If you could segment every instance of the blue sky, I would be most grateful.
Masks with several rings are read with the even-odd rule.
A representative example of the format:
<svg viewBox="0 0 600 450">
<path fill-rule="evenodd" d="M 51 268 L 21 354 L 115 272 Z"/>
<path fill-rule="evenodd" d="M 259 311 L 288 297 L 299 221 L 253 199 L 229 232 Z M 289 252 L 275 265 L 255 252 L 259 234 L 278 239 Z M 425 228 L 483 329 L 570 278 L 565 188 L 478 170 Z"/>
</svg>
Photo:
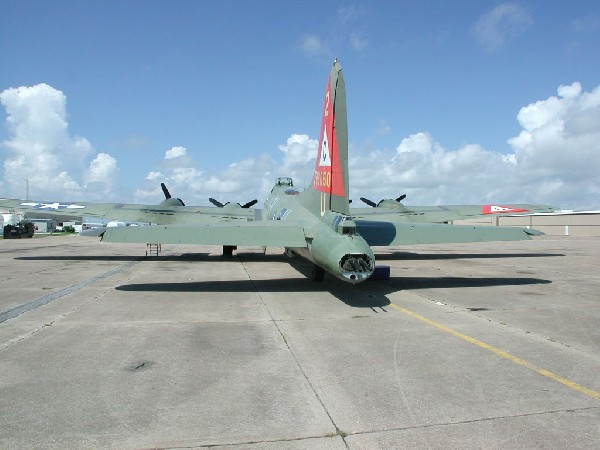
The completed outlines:
<svg viewBox="0 0 600 450">
<path fill-rule="evenodd" d="M 321 101 L 332 59 L 340 58 L 346 82 L 353 196 L 393 197 L 408 192 L 407 203 L 550 202 L 564 208 L 600 208 L 600 138 L 599 108 L 600 58 L 600 5 L 595 2 L 519 1 L 342 2 L 242 1 L 5 1 L 2 8 L 5 20 L 0 31 L 0 120 L 1 196 L 24 196 L 24 178 L 30 179 L 30 195 L 55 199 L 159 202 L 161 180 L 189 204 L 207 204 L 208 195 L 224 200 L 247 201 L 247 196 L 263 198 L 276 176 L 292 174 L 301 186 L 309 182 L 320 119 Z M 591 128 L 574 125 L 592 123 Z"/>
</svg>

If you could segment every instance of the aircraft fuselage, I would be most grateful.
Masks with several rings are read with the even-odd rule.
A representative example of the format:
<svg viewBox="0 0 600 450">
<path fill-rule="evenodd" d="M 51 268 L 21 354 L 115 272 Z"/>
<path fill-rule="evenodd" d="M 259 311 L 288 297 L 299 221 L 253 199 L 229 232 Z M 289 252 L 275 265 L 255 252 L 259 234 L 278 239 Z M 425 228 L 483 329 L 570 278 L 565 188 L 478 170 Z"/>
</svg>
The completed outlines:
<svg viewBox="0 0 600 450">
<path fill-rule="evenodd" d="M 290 220 L 297 224 L 301 223 L 305 229 L 306 247 L 286 248 L 314 263 L 317 267 L 346 282 L 358 283 L 369 278 L 375 269 L 375 260 L 372 250 L 365 240 L 356 232 L 356 226 L 351 217 L 331 211 L 325 211 L 321 214 L 316 214 L 304 206 L 301 200 L 305 193 L 299 193 L 293 186 L 291 179 L 286 179 L 282 183 L 280 178 L 265 202 L 263 213 L 263 220 L 280 221 Z"/>
</svg>

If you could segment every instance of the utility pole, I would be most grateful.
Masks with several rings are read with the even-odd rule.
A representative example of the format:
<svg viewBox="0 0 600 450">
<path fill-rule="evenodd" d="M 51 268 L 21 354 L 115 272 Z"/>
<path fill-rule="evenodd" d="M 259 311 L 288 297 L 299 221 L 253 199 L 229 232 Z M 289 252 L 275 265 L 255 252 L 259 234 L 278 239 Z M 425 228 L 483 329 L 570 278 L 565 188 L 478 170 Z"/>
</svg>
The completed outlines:
<svg viewBox="0 0 600 450">
<path fill-rule="evenodd" d="M 29 198 L 29 179 L 25 179 L 26 183 L 26 193 L 25 200 L 28 200 Z"/>
</svg>

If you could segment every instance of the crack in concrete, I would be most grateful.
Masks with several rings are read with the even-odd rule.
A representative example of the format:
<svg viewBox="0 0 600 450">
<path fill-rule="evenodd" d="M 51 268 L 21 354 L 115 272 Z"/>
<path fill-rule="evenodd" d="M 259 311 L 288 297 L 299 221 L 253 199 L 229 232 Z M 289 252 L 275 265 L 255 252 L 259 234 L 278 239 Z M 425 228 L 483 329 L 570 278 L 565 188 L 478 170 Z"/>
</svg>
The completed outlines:
<svg viewBox="0 0 600 450">
<path fill-rule="evenodd" d="M 328 434 L 311 436 L 292 438 L 272 439 L 254 440 L 250 441 L 215 444 L 185 445 L 187 446 L 152 447 L 155 450 L 167 450 L 186 449 L 209 448 L 231 447 L 271 443 L 298 442 L 315 439 L 333 439 L 339 437 L 343 440 L 343 436 L 337 432 L 332 434 Z"/>
<path fill-rule="evenodd" d="M 499 416 L 457 421 L 444 422 L 411 426 L 363 431 L 353 432 L 349 432 L 347 436 L 361 435 L 385 432 L 400 431 L 438 427 L 476 423 L 507 419 L 529 417 L 560 413 L 573 413 L 581 411 L 596 410 L 600 409 L 600 407 L 583 407 L 581 408 L 570 408 L 537 412 L 520 414 Z"/>
<path fill-rule="evenodd" d="M 196 445 L 183 447 L 179 446 L 175 447 L 160 447 L 161 450 L 166 450 L 178 448 L 214 448 L 257 444 L 300 441 L 312 439 L 333 438 L 339 436 L 344 442 L 347 448 L 349 448 L 345 440 L 345 436 L 357 436 L 380 433 L 423 429 L 456 425 L 460 425 L 498 420 L 536 416 L 560 413 L 573 413 L 581 411 L 596 410 L 600 407 L 585 407 L 583 408 L 571 408 L 520 414 L 491 417 L 450 422 L 443 422 L 437 423 L 403 427 L 398 427 L 355 432 L 330 434 L 284 439 L 267 439 L 233 443 Z"/>
<path fill-rule="evenodd" d="M 329 419 L 336 431 L 334 435 L 327 435 L 322 437 L 339 435 L 340 436 L 346 448 L 350 449 L 345 439 L 348 434 L 340 430 L 326 406 L 316 390 L 315 386 L 312 383 L 296 355 L 289 345 L 283 332 L 280 328 L 277 320 L 273 316 L 271 312 L 250 275 L 242 260 L 239 261 L 248 279 L 252 285 L 262 304 L 282 338 L 287 348 L 307 383 Z"/>
</svg>

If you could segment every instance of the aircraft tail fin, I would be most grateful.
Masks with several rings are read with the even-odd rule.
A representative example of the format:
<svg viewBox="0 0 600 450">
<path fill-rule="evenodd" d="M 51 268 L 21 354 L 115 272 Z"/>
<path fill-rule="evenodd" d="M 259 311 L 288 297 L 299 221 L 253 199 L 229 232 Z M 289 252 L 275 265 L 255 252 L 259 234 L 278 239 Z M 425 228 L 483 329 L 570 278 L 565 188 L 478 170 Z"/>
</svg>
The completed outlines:
<svg viewBox="0 0 600 450">
<path fill-rule="evenodd" d="M 345 85 L 340 64 L 336 58 L 331 69 L 326 89 L 323 108 L 323 112 L 315 170 L 311 186 L 306 191 L 307 207 L 323 216 L 327 210 L 349 215 L 348 145 Z"/>
</svg>

